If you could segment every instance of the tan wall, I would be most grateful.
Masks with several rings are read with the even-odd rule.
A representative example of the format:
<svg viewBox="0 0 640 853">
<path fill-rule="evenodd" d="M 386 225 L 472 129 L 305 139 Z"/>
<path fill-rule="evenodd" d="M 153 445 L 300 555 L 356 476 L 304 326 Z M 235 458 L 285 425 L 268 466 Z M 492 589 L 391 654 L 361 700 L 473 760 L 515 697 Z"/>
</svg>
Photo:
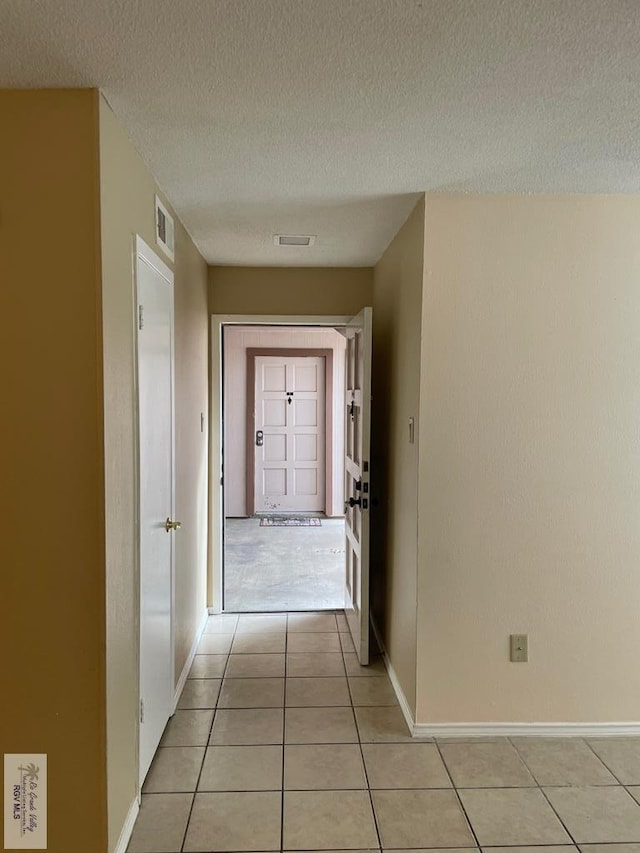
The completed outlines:
<svg viewBox="0 0 640 853">
<path fill-rule="evenodd" d="M 373 271 L 369 268 L 276 268 L 224 267 L 209 267 L 209 309 L 211 314 L 246 314 L 355 315 L 365 306 L 371 304 L 373 277 Z"/>
<path fill-rule="evenodd" d="M 418 506 L 418 418 L 420 386 L 421 328 L 421 308 L 423 279 L 424 199 L 421 200 L 375 267 L 373 309 L 374 349 L 373 356 L 372 493 L 380 503 L 372 508 L 372 608 L 377 626 L 381 630 L 388 655 L 411 709 L 415 712 L 416 665 L 417 524 Z M 409 444 L 409 417 L 415 417 L 415 444 Z"/>
<path fill-rule="evenodd" d="M 104 100 L 100 108 L 101 180 L 104 301 L 105 419 L 107 526 L 107 636 L 109 835 L 112 850 L 136 793 L 137 763 L 138 664 L 136 654 L 138 622 L 135 513 L 134 332 L 133 315 L 132 250 L 135 233 L 154 248 L 154 207 L 155 181 Z M 206 266 L 181 224 L 176 220 L 176 264 L 169 264 L 175 272 L 176 513 L 184 525 L 176 539 L 176 639 L 175 662 L 176 679 L 180 674 L 205 608 L 207 481 L 207 427 L 201 433 L 200 412 L 207 414 L 207 297 Z"/>
<path fill-rule="evenodd" d="M 3 373 L 0 430 L 0 500 L 3 536 L 0 599 L 0 640 L 3 653 L 0 752 L 48 753 L 49 809 L 48 849 L 52 853 L 100 853 L 106 849 L 104 677 L 104 525 L 99 245 L 97 95 L 90 90 L 68 91 L 0 91 L 0 313 L 3 319 L 0 348 Z"/>
<path fill-rule="evenodd" d="M 418 672 L 418 721 L 630 721 L 640 719 L 640 669 L 636 658 L 640 642 L 640 456 L 637 443 L 640 420 L 640 199 L 636 197 L 427 196 L 421 441 Z M 508 637 L 511 632 L 530 634 L 530 663 L 513 665 L 508 660 Z"/>
</svg>

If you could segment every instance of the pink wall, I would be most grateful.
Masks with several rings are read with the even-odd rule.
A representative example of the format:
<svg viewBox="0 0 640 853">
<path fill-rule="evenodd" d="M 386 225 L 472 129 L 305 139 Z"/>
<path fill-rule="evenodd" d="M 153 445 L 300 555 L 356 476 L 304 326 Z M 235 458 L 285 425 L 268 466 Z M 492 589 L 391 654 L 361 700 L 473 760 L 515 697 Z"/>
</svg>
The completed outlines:
<svg viewBox="0 0 640 853">
<path fill-rule="evenodd" d="M 332 494 L 328 496 L 328 515 L 343 516 L 344 438 L 345 339 L 338 331 L 329 328 L 242 326 L 225 326 L 223 350 L 224 360 L 224 484 L 225 516 L 230 517 L 246 516 L 246 440 L 247 372 L 246 350 L 250 347 L 332 349 L 334 354 L 333 365 L 334 410 L 332 439 L 333 445 L 333 485 Z"/>
</svg>

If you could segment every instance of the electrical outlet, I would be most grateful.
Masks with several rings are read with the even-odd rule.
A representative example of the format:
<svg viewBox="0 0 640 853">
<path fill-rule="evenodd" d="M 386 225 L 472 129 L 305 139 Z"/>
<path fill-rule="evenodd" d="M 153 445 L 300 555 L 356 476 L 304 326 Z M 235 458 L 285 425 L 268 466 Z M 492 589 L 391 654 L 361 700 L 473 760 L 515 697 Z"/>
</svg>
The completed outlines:
<svg viewBox="0 0 640 853">
<path fill-rule="evenodd" d="M 510 662 L 528 662 L 528 635 L 524 634 L 512 634 L 510 637 Z"/>
</svg>

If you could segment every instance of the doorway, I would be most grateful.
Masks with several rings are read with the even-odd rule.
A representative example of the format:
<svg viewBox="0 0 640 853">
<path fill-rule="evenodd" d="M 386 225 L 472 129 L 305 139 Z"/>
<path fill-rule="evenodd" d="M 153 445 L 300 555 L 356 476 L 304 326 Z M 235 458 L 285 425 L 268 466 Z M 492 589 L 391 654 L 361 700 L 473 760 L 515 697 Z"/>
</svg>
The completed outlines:
<svg viewBox="0 0 640 853">
<path fill-rule="evenodd" d="M 333 455 L 333 466 L 339 464 L 339 476 L 334 477 L 331 493 L 332 506 L 340 506 L 338 517 L 344 526 L 344 553 L 341 557 L 344 596 L 336 609 L 344 611 L 360 664 L 365 665 L 369 660 L 369 538 L 371 365 L 372 309 L 367 307 L 354 317 L 291 316 L 287 315 L 213 315 L 211 319 L 211 408 L 210 501 L 211 517 L 210 587 L 211 613 L 232 612 L 225 595 L 225 545 L 229 538 L 226 522 L 228 518 L 248 519 L 246 485 L 247 441 L 228 441 L 229 436 L 246 436 L 247 401 L 246 378 L 246 358 L 236 359 L 237 374 L 232 368 L 233 362 L 226 348 L 227 332 L 243 327 L 246 334 L 258 335 L 257 342 L 245 346 L 268 346 L 260 337 L 261 332 L 274 328 L 300 334 L 332 330 L 348 341 L 349 370 L 334 371 L 334 379 L 340 378 L 343 395 L 336 408 L 341 431 L 342 453 Z M 240 470 L 242 484 L 235 493 L 244 497 L 236 506 L 243 508 L 235 516 L 231 506 L 232 482 L 237 482 L 238 466 L 233 462 L 234 447 L 245 461 Z M 240 423 L 233 415 L 228 406 L 228 400 L 242 401 Z M 260 517 L 260 527 L 270 525 L 259 513 L 253 520 Z M 312 348 L 315 344 L 305 341 L 294 346 Z M 311 526 L 311 513 L 305 513 L 306 526 Z M 283 526 L 294 527 L 284 517 Z M 349 446 L 345 447 L 345 432 L 349 437 Z"/>
<path fill-rule="evenodd" d="M 224 531 L 223 592 L 224 610 L 236 612 L 340 609 L 344 608 L 345 544 L 343 489 L 344 471 L 344 420 L 343 409 L 346 343 L 345 335 L 335 328 L 318 326 L 228 325 L 222 329 L 223 376 Z"/>
</svg>

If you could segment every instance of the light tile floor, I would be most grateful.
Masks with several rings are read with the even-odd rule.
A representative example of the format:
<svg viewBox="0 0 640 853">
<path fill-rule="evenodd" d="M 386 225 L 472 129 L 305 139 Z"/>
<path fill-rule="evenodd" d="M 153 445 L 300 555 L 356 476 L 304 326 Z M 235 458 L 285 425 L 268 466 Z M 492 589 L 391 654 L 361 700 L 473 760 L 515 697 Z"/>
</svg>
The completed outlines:
<svg viewBox="0 0 640 853">
<path fill-rule="evenodd" d="M 338 613 L 211 616 L 174 718 L 169 723 L 143 789 L 142 805 L 128 853 L 217 853 L 235 851 L 421 851 L 458 853 L 480 849 L 489 853 L 604 853 L 640 853 L 640 739 L 582 739 L 508 738 L 427 741 L 411 740 L 380 658 L 364 669 L 358 664 L 343 615 Z"/>
</svg>

